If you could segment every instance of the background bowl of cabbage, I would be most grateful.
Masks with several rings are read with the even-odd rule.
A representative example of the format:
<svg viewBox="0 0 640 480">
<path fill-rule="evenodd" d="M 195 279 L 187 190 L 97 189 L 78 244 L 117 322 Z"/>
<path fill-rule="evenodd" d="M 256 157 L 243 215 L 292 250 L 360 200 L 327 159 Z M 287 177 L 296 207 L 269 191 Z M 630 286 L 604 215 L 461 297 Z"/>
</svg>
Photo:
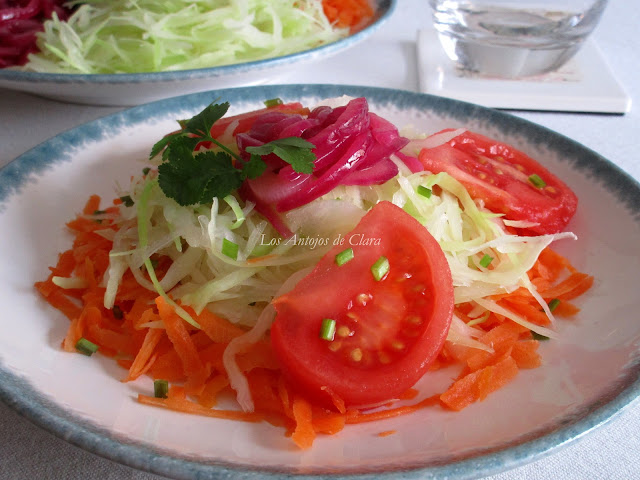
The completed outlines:
<svg viewBox="0 0 640 480">
<path fill-rule="evenodd" d="M 344 3 L 337 0 L 202 0 L 195 2 L 180 0 L 157 1 L 153 0 L 86 0 L 63 3 L 72 9 L 65 21 L 43 11 L 18 21 L 41 21 L 44 29 L 37 34 L 37 50 L 29 55 L 27 63 L 0 68 L 0 87 L 73 103 L 118 106 L 135 105 L 183 94 L 228 87 L 262 84 L 281 77 L 301 65 L 312 68 L 312 63 L 346 50 L 370 36 L 390 17 L 398 0 L 361 0 L 371 7 L 370 14 L 362 18 L 349 18 L 350 12 L 340 12 Z M 8 45 L 10 31 L 17 31 L 0 21 L 0 37 Z M 22 1 L 22 16 L 28 16 L 30 2 Z M 49 0 L 50 8 L 64 2 Z"/>
</svg>

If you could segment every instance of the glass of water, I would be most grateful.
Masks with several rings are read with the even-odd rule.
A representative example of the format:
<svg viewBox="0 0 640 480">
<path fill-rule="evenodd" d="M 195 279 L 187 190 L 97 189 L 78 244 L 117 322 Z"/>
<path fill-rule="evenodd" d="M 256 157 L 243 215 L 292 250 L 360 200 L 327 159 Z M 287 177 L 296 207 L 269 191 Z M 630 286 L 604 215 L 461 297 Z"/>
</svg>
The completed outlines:
<svg viewBox="0 0 640 480">
<path fill-rule="evenodd" d="M 596 26 L 607 4 L 606 0 L 429 0 L 432 9 L 434 25 L 446 54 L 462 69 L 487 75 L 510 78 L 531 76 L 555 70 L 567 62 L 580 48 L 584 41 Z"/>
</svg>

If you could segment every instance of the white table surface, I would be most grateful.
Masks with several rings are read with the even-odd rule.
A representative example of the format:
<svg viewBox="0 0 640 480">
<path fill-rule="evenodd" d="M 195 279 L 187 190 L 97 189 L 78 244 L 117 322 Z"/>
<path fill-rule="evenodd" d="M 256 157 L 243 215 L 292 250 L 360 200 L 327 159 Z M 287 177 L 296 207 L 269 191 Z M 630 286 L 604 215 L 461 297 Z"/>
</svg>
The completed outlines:
<svg viewBox="0 0 640 480">
<path fill-rule="evenodd" d="M 640 181 L 640 157 L 637 146 L 640 136 L 640 13 L 636 1 L 612 0 L 594 36 L 614 73 L 636 104 L 626 115 L 579 114 L 513 111 L 513 114 L 550 128 L 580 142 L 606 157 Z M 418 90 L 415 46 L 416 32 L 430 21 L 426 0 L 399 0 L 399 6 L 389 22 L 364 43 L 336 56 L 277 79 L 270 83 L 332 83 L 382 86 L 414 91 Z M 148 480 L 162 478 L 132 469 L 101 458 L 75 447 L 33 425 L 0 402 L 0 479 L 74 479 L 91 480 L 125 479 Z M 546 457 L 513 470 L 486 477 L 492 480 L 529 479 L 640 479 L 640 402 L 636 401 L 604 426 Z M 66 104 L 12 91 L 0 89 L 0 167 L 41 142 L 65 130 L 122 109 L 114 107 L 97 107 Z"/>
</svg>

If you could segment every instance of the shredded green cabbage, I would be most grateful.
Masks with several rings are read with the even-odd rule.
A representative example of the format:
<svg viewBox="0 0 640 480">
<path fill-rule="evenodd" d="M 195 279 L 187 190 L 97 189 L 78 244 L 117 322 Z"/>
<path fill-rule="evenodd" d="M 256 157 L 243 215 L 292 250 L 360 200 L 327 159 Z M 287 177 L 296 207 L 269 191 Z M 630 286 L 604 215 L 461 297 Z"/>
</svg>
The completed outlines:
<svg viewBox="0 0 640 480">
<path fill-rule="evenodd" d="M 507 233 L 502 217 L 478 206 L 459 182 L 446 173 L 432 174 L 428 172 L 412 173 L 398 161 L 400 173 L 385 184 L 366 187 L 340 186 L 316 201 L 287 213 L 284 219 L 296 234 L 292 239 L 282 239 L 268 222 L 248 204 L 233 196 L 220 201 L 214 198 L 211 204 L 183 207 L 163 194 L 152 173 L 136 180 L 128 193 L 135 202 L 135 207 L 121 206 L 122 214 L 107 275 L 105 306 L 113 306 L 119 281 L 129 268 L 140 284 L 165 296 L 167 291 L 177 303 L 190 306 L 199 312 L 207 308 L 233 322 L 249 326 L 255 325 L 261 313 L 288 279 L 301 270 L 312 267 L 331 247 L 337 235 L 348 233 L 369 209 L 381 201 L 390 201 L 401 207 L 426 227 L 442 247 L 452 272 L 455 304 L 474 302 L 474 318 L 478 319 L 490 311 L 506 316 L 541 335 L 555 337 L 551 329 L 532 324 L 519 316 L 505 313 L 489 296 L 513 291 L 520 287 L 528 288 L 553 322 L 553 315 L 528 279 L 527 272 L 534 264 L 541 251 L 554 240 L 576 237 L 570 233 L 525 237 Z M 143 265 L 153 274 L 150 258 L 155 255 L 167 255 L 173 263 L 161 280 L 151 283 L 141 272 Z M 222 253 L 223 238 L 240 246 L 236 260 L 232 259 Z M 428 198 L 417 193 L 419 185 L 429 188 L 435 192 Z M 483 267 L 480 261 L 486 254 L 492 258 L 491 268 Z M 470 325 L 464 332 L 468 333 L 474 330 Z"/>
<path fill-rule="evenodd" d="M 204 68 L 253 61 L 285 55 L 305 50 L 338 40 L 348 34 L 348 29 L 340 29 L 330 24 L 323 11 L 321 0 L 199 0 L 195 1 L 173 0 L 84 0 L 69 2 L 79 7 L 66 22 L 60 21 L 54 12 L 53 18 L 44 22 L 44 31 L 38 34 L 39 53 L 31 54 L 28 63 L 21 69 L 34 72 L 96 74 L 154 72 Z"/>
</svg>

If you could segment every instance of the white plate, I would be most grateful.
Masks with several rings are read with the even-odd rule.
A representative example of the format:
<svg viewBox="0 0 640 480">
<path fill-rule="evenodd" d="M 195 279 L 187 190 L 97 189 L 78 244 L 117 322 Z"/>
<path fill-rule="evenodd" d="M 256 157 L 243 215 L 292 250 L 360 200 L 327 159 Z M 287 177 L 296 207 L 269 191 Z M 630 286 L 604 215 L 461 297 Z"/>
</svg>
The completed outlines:
<svg viewBox="0 0 640 480">
<path fill-rule="evenodd" d="M 301 52 L 278 57 L 225 66 L 168 72 L 157 72 L 130 74 L 55 74 L 24 72 L 7 69 L 0 69 L 0 87 L 29 93 L 66 102 L 95 105 L 126 106 L 137 105 L 165 98 L 214 89 L 263 84 L 272 79 L 277 79 L 295 68 L 304 68 L 316 61 L 330 57 L 356 45 L 369 37 L 389 19 L 396 7 L 397 0 L 376 0 L 376 13 L 368 24 L 356 32 L 338 41 Z"/>
<path fill-rule="evenodd" d="M 485 108 L 427 95 L 368 87 L 317 85 L 290 85 L 221 90 L 164 100 L 117 113 L 61 134 L 19 157 L 0 171 L 0 305 L 0 399 L 42 427 L 87 450 L 134 467 L 176 478 L 255 478 L 285 474 L 345 476 L 358 473 L 370 478 L 402 472 L 403 478 L 471 478 L 510 468 L 548 453 L 604 423 L 640 393 L 638 354 L 640 335 L 638 283 L 640 266 L 640 186 L 607 160 L 571 140 L 529 122 Z M 153 142 L 175 127 L 175 119 L 189 117 L 217 98 L 230 101 L 235 112 L 259 107 L 264 99 L 277 97 L 310 105 L 320 99 L 344 94 L 367 97 L 373 110 L 399 125 L 411 124 L 426 132 L 461 125 L 506 141 L 534 156 L 569 184 L 581 199 L 578 212 L 568 227 L 579 236 L 578 242 L 562 241 L 555 246 L 581 270 L 596 276 L 594 288 L 579 301 L 583 310 L 577 319 L 559 323 L 559 339 L 542 343 L 543 367 L 521 371 L 511 384 L 457 414 L 435 408 L 371 424 L 349 426 L 336 436 L 321 436 L 309 451 L 294 450 L 282 429 L 265 423 L 251 424 L 192 416 L 140 405 L 134 399 L 139 392 L 151 392 L 151 382 L 145 379 L 126 384 L 119 382 L 125 372 L 112 361 L 97 354 L 91 358 L 62 352 L 59 347 L 69 322 L 45 304 L 34 292 L 33 283 L 46 277 L 59 252 L 70 246 L 63 225 L 81 209 L 90 193 L 113 198 L 115 181 L 126 182 L 130 175 L 139 172 Z M 450 381 L 438 372 L 427 377 L 426 388 Z M 380 437 L 378 432 L 396 430 L 394 435 Z"/>
</svg>

